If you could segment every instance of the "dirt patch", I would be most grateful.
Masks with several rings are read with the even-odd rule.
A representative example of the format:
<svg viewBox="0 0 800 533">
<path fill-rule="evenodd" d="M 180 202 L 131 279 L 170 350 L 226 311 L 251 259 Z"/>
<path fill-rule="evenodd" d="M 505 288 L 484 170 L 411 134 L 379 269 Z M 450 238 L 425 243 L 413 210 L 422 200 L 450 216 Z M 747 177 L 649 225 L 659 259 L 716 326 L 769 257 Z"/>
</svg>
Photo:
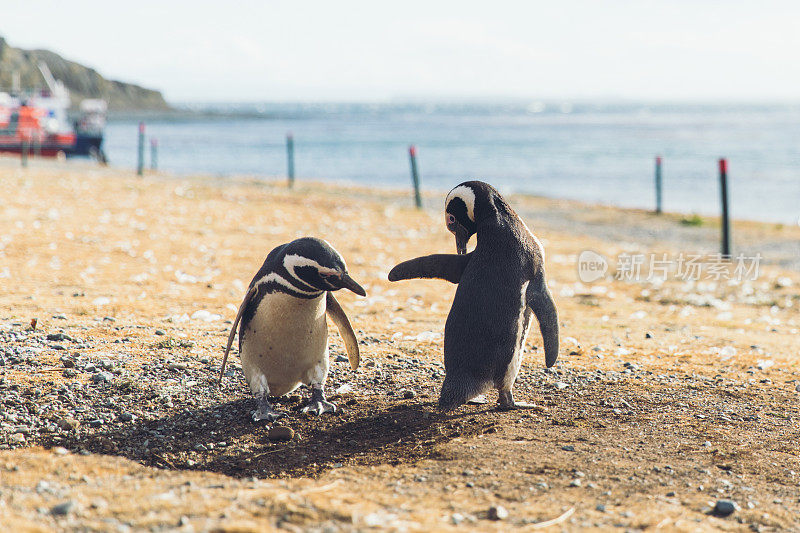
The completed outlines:
<svg viewBox="0 0 800 533">
<path fill-rule="evenodd" d="M 611 256 L 627 249 L 624 241 L 585 236 L 587 227 L 533 225 L 547 247 L 549 279 L 559 307 L 563 338 L 559 365 L 544 371 L 538 333 L 532 332 L 514 393 L 538 409 L 498 413 L 493 398 L 445 416 L 434 409 L 443 375 L 441 334 L 454 286 L 433 280 L 389 284 L 385 273 L 401 259 L 454 249 L 437 209 L 416 212 L 405 194 L 302 184 L 296 192 L 258 182 L 149 178 L 143 181 L 118 172 L 67 166 L 22 170 L 7 168 L 0 186 L 0 408 L 0 526 L 22 530 L 194 529 L 199 530 L 421 530 L 529 528 L 573 510 L 560 527 L 568 529 L 766 530 L 800 529 L 798 419 L 800 297 L 797 273 L 767 266 L 755 282 L 628 282 L 608 275 L 592 285 L 577 281 L 576 254 L 588 248 Z M 268 440 L 268 427 L 249 422 L 254 404 L 234 357 L 221 390 L 215 386 L 227 334 L 245 285 L 270 249 L 301 234 L 324 236 L 346 257 L 352 274 L 369 292 L 365 299 L 342 293 L 341 301 L 358 333 L 363 367 L 352 373 L 334 328 L 330 334 L 332 367 L 326 388 L 340 412 L 315 418 L 299 412 L 308 390 L 278 400 L 295 437 L 287 442 Z M 585 212 L 624 233 L 628 214 L 646 227 L 650 215 L 599 208 Z M 539 211 L 557 213 L 561 204 L 540 199 L 514 198 L 530 223 Z M 785 228 L 753 224 L 753 233 L 792 247 L 796 236 Z M 717 500 L 733 500 L 738 508 L 727 518 L 712 515 Z M 667 217 L 656 223 L 680 226 L 675 235 L 694 231 Z M 680 252 L 675 240 L 663 239 L 663 251 Z M 509 515 L 492 521 L 500 505 Z"/>
</svg>

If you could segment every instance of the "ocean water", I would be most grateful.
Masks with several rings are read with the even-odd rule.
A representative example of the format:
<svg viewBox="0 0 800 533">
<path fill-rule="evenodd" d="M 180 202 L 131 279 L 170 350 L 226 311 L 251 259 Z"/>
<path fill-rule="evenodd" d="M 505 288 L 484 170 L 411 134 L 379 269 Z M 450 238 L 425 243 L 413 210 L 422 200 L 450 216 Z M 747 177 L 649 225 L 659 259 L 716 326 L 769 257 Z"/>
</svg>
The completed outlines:
<svg viewBox="0 0 800 533">
<path fill-rule="evenodd" d="M 800 216 L 800 106 L 717 105 L 573 104 L 539 102 L 504 104 L 223 104 L 185 107 L 180 114 L 146 117 L 147 137 L 158 139 L 158 168 L 179 174 L 244 175 L 271 177 L 286 176 L 286 133 L 294 133 L 296 179 L 325 180 L 391 187 L 411 187 L 407 146 L 416 145 L 423 188 L 445 191 L 464 180 L 474 178 L 490 182 L 504 192 L 520 192 L 630 207 L 654 207 L 654 156 L 663 155 L 664 210 L 714 215 L 719 212 L 718 157 L 728 158 L 731 213 L 733 217 L 795 224 Z M 113 166 L 135 167 L 138 118 L 110 118 L 106 133 L 106 151 Z M 149 141 L 146 160 L 149 166 Z"/>
</svg>

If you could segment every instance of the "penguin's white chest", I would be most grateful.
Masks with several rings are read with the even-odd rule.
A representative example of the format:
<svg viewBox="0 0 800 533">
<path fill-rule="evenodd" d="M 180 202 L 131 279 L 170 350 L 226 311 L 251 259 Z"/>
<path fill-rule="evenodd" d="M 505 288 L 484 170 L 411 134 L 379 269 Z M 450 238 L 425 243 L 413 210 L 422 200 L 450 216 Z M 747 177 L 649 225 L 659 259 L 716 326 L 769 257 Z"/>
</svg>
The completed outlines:
<svg viewBox="0 0 800 533">
<path fill-rule="evenodd" d="M 261 300 L 254 315 L 244 329 L 240 355 L 244 374 L 254 394 L 262 392 L 264 379 L 271 395 L 278 396 L 291 392 L 302 383 L 324 382 L 328 365 L 326 303 L 325 293 L 314 299 L 303 299 L 277 292 L 265 294 Z"/>
</svg>

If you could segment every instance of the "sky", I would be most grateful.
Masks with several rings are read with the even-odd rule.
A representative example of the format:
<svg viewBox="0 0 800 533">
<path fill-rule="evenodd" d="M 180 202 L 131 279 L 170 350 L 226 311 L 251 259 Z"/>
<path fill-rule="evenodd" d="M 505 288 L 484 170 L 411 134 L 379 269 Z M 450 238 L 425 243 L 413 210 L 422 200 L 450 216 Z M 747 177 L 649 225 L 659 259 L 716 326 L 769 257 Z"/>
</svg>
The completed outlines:
<svg viewBox="0 0 800 533">
<path fill-rule="evenodd" d="M 415 99 L 632 100 L 651 101 L 800 102 L 800 1 L 672 0 L 442 1 L 235 1 L 139 0 L 135 2 L 4 0 L 0 20 L 0 33 L 13 47 L 50 49 L 68 58 L 95 68 L 104 76 L 161 90 L 169 102 L 260 101 L 377 101 Z"/>
</svg>

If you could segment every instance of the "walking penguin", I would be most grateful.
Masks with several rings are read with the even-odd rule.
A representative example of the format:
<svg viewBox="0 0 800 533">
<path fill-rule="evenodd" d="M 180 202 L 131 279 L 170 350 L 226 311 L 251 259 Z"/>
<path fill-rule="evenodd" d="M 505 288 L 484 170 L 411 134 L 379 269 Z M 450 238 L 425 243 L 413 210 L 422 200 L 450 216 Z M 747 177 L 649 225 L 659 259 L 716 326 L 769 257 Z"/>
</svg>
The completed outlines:
<svg viewBox="0 0 800 533">
<path fill-rule="evenodd" d="M 531 312 L 537 317 L 543 340 L 546 366 L 551 367 L 558 357 L 559 339 L 559 326 L 556 306 L 545 281 L 544 250 L 541 244 L 501 195 L 489 184 L 478 181 L 467 181 L 450 190 L 445 202 L 445 219 L 447 228 L 455 235 L 457 254 L 438 254 L 421 257 L 398 264 L 389 273 L 389 281 L 417 278 L 439 278 L 458 284 L 452 305 L 445 324 L 444 345 L 445 376 L 439 399 L 439 409 L 452 410 L 493 387 L 499 391 L 499 407 L 504 410 L 532 406 L 514 401 L 512 388 L 520 366 L 522 352 L 530 323 Z M 477 233 L 477 243 L 473 252 L 466 253 L 468 240 Z"/>
<path fill-rule="evenodd" d="M 252 415 L 254 421 L 273 421 L 287 414 L 273 408 L 267 396 L 280 396 L 295 390 L 301 383 L 312 387 L 311 400 L 303 411 L 319 415 L 326 412 L 335 412 L 336 406 L 325 399 L 324 386 L 329 369 L 326 314 L 331 318 L 342 336 L 351 366 L 354 370 L 358 367 L 360 355 L 356 337 L 348 318 L 332 292 L 344 288 L 364 297 L 367 293 L 348 273 L 344 259 L 331 245 L 321 239 L 305 237 L 277 247 L 271 251 L 250 284 L 230 332 L 219 378 L 221 382 L 232 343 L 239 325 L 239 348 L 243 371 L 252 392 L 259 402 Z"/>
</svg>

